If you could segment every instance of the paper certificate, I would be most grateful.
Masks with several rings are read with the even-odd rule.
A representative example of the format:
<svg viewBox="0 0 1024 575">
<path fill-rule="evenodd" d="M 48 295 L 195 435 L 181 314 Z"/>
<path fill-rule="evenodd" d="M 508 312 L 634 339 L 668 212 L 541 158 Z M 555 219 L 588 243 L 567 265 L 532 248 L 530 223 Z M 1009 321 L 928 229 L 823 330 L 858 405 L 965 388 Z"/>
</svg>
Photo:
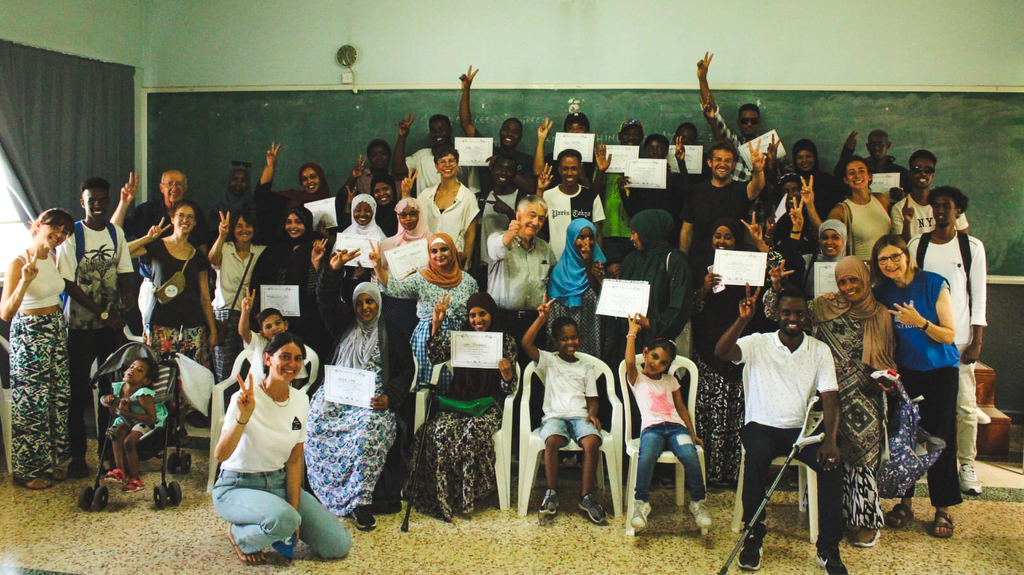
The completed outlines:
<svg viewBox="0 0 1024 575">
<path fill-rule="evenodd" d="M 785 157 L 786 153 L 785 149 L 781 142 L 776 130 L 771 131 L 751 141 L 747 144 L 740 144 L 739 150 L 742 160 L 746 166 L 751 166 L 751 160 L 749 144 L 753 144 L 753 146 L 766 156 L 768 145 L 772 142 L 773 136 L 775 141 L 779 143 L 777 150 L 777 160 Z"/>
<path fill-rule="evenodd" d="M 558 154 L 563 150 L 568 149 L 576 149 L 582 156 L 582 162 L 592 162 L 594 157 L 595 138 L 595 134 L 590 133 L 584 134 L 561 132 L 557 132 L 555 136 L 553 152 L 553 158 L 557 158 Z"/>
<path fill-rule="evenodd" d="M 327 228 L 338 227 L 335 199 L 333 197 L 304 204 L 304 207 L 310 210 L 313 216 L 314 228 L 318 226 L 320 221 L 323 220 L 327 222 Z"/>
<path fill-rule="evenodd" d="M 451 362 L 453 367 L 484 369 L 496 369 L 502 357 L 503 337 L 500 332 L 488 332 L 456 331 L 450 333 L 451 349 Z"/>
<path fill-rule="evenodd" d="M 874 174 L 870 186 L 870 191 L 873 193 L 878 193 L 887 194 L 891 188 L 900 188 L 900 175 L 897 171 L 893 173 L 878 173 Z"/>
<path fill-rule="evenodd" d="M 429 256 L 426 239 L 411 242 L 384 252 L 388 265 L 389 273 L 395 277 L 401 279 L 409 276 L 418 271 L 427 267 L 429 262 Z"/>
<path fill-rule="evenodd" d="M 767 253 L 726 250 L 715 250 L 715 254 L 713 266 L 714 272 L 722 276 L 722 285 L 738 285 L 763 286 L 764 282 L 767 263 Z"/>
<path fill-rule="evenodd" d="M 325 397 L 328 401 L 357 407 L 370 408 L 370 401 L 374 396 L 376 375 L 373 371 L 360 370 L 329 365 L 325 369 Z"/>
<path fill-rule="evenodd" d="M 628 161 L 639 159 L 639 146 L 606 145 L 606 154 L 610 161 L 609 167 L 607 173 L 625 173 Z"/>
<path fill-rule="evenodd" d="M 369 256 L 371 249 L 370 241 L 372 241 L 371 237 L 352 234 L 338 233 L 335 241 L 334 251 L 346 250 L 351 253 L 355 250 L 360 250 L 360 254 L 357 258 L 346 263 L 345 266 L 355 267 L 372 268 L 373 266 Z M 326 258 L 331 254 L 325 254 Z"/>
<path fill-rule="evenodd" d="M 703 158 L 704 152 L 703 146 L 697 145 L 685 145 L 685 156 L 684 161 L 688 174 L 693 175 L 698 175 L 702 173 L 704 168 Z M 677 160 L 675 158 L 675 152 L 676 148 L 674 144 L 669 146 L 667 158 L 670 169 L 672 173 L 680 173 Z"/>
<path fill-rule="evenodd" d="M 629 186 L 639 188 L 666 189 L 667 185 L 667 169 L 666 160 L 662 159 L 639 159 L 630 161 L 627 167 L 625 174 L 630 180 Z"/>
<path fill-rule="evenodd" d="M 459 154 L 459 166 L 489 166 L 487 159 L 494 155 L 493 144 L 494 146 L 494 139 L 490 137 L 455 137 L 455 147 Z"/>
<path fill-rule="evenodd" d="M 627 318 L 639 314 L 647 316 L 649 302 L 650 284 L 645 281 L 639 281 L 607 279 L 603 281 L 596 311 L 596 315 Z"/>
<path fill-rule="evenodd" d="M 284 317 L 300 317 L 299 286 L 295 285 L 262 285 L 260 295 L 261 311 L 268 308 L 275 308 L 279 310 Z"/>
<path fill-rule="evenodd" d="M 774 213 L 775 222 L 777 223 L 784 215 L 788 214 L 788 208 L 787 203 L 788 195 L 783 195 Z"/>
<path fill-rule="evenodd" d="M 818 297 L 828 293 L 838 292 L 838 289 L 835 277 L 835 269 L 838 263 L 832 262 L 818 262 L 814 264 L 814 297 Z"/>
</svg>

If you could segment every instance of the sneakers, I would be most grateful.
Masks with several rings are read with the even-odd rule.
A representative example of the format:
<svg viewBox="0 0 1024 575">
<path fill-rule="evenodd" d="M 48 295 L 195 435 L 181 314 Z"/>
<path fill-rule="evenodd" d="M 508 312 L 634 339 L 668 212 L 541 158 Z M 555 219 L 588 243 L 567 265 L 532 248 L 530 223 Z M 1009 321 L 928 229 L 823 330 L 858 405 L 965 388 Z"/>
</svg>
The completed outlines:
<svg viewBox="0 0 1024 575">
<path fill-rule="evenodd" d="M 856 547 L 867 548 L 873 547 L 880 540 L 881 534 L 880 530 L 863 527 L 860 527 L 848 535 L 848 539 L 852 545 Z"/>
<path fill-rule="evenodd" d="M 975 412 L 977 420 L 978 425 L 987 425 L 991 423 L 991 417 L 980 407 L 976 407 Z"/>
<path fill-rule="evenodd" d="M 547 489 L 540 508 L 539 513 L 541 521 L 553 518 L 557 511 L 557 495 L 555 490 L 551 489 Z"/>
<path fill-rule="evenodd" d="M 588 494 L 581 497 L 579 503 L 579 508 L 585 511 L 592 522 L 596 524 L 601 524 L 605 522 L 606 518 L 606 514 L 603 508 L 594 498 L 592 494 Z"/>
<path fill-rule="evenodd" d="M 818 566 L 824 567 L 827 575 L 848 575 L 849 572 L 841 560 L 839 550 L 837 546 L 834 546 L 823 549 L 819 549 L 816 556 L 816 562 Z"/>
<path fill-rule="evenodd" d="M 705 500 L 699 501 L 691 501 L 689 506 L 690 510 L 694 517 L 696 523 L 700 528 L 705 529 L 710 528 L 712 524 L 712 521 L 706 507 Z"/>
<path fill-rule="evenodd" d="M 122 486 L 122 492 L 137 492 L 143 490 L 145 487 L 143 483 L 140 479 L 133 478 L 128 480 L 129 481 Z"/>
<path fill-rule="evenodd" d="M 738 564 L 741 570 L 751 571 L 755 571 L 759 569 L 761 565 L 761 557 L 762 537 L 757 535 L 756 532 L 752 532 L 746 539 L 738 559 Z"/>
<path fill-rule="evenodd" d="M 645 528 L 647 524 L 647 519 L 650 513 L 651 509 L 649 502 L 634 500 L 634 511 L 631 519 L 630 524 L 637 532 Z"/>
<path fill-rule="evenodd" d="M 973 495 L 980 495 L 982 492 L 982 485 L 978 479 L 975 468 L 973 463 L 962 463 L 959 469 L 959 476 L 960 488 L 962 492 Z"/>
<path fill-rule="evenodd" d="M 105 479 L 116 482 L 121 483 L 125 483 L 126 477 L 124 471 L 118 468 L 114 468 L 106 474 Z"/>
<path fill-rule="evenodd" d="M 371 531 L 376 528 L 377 523 L 372 513 L 372 509 L 370 505 L 360 505 L 353 512 L 356 528 L 362 531 Z"/>
</svg>

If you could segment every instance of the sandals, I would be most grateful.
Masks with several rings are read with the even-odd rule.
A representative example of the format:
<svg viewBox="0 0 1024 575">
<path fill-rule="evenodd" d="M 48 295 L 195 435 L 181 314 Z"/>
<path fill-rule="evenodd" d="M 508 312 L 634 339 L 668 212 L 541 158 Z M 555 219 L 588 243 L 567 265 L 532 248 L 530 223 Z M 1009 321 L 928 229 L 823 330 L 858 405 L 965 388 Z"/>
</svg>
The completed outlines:
<svg viewBox="0 0 1024 575">
<path fill-rule="evenodd" d="M 54 483 L 42 477 L 38 477 L 31 480 L 19 480 L 18 482 L 24 487 L 31 490 L 44 490 L 52 487 Z"/>
<path fill-rule="evenodd" d="M 260 565 L 266 563 L 266 558 L 262 550 L 252 553 L 244 553 L 235 541 L 231 530 L 231 526 L 229 525 L 227 536 L 232 547 L 241 563 L 248 566 L 255 565 Z"/>
<path fill-rule="evenodd" d="M 68 473 L 66 469 L 54 468 L 48 473 L 51 479 L 57 482 L 62 482 L 68 478 Z"/>
<path fill-rule="evenodd" d="M 105 479 L 113 481 L 120 483 L 124 483 L 127 479 L 126 475 L 122 469 L 116 468 L 111 470 L 106 474 Z"/>
<path fill-rule="evenodd" d="M 914 512 L 910 507 L 902 503 L 898 503 L 893 509 L 885 514 L 885 524 L 889 527 L 896 528 L 900 528 L 910 522 L 914 517 Z"/>
<path fill-rule="evenodd" d="M 947 512 L 941 511 L 936 511 L 934 520 L 929 531 L 931 536 L 944 539 L 953 537 L 954 529 L 953 521 Z"/>
</svg>

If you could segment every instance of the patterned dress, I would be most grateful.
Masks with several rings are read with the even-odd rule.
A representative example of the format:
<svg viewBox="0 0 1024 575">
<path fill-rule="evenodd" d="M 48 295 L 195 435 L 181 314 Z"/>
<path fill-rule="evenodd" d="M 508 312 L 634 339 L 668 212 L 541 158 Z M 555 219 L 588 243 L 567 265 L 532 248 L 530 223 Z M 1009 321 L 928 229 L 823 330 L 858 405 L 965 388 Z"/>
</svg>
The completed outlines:
<svg viewBox="0 0 1024 575">
<path fill-rule="evenodd" d="M 412 469 L 410 482 L 415 482 L 412 488 L 411 500 L 416 509 L 425 514 L 450 521 L 456 513 L 469 514 L 473 512 L 475 501 L 496 491 L 494 433 L 500 428 L 503 402 L 498 401 L 479 416 L 475 417 L 444 411 L 439 412 L 422 426 L 416 436 L 413 453 L 417 453 L 420 441 L 425 441 L 420 467 Z M 431 358 L 439 364 L 450 358 L 449 336 L 439 337 L 440 332 L 431 339 Z M 513 337 L 504 334 L 502 356 L 514 365 L 518 348 Z M 518 383 L 513 375 L 513 382 L 501 382 L 502 392 L 515 395 Z"/>
<path fill-rule="evenodd" d="M 311 402 L 308 417 L 308 438 L 304 448 L 310 486 L 321 503 L 336 516 L 344 516 L 353 512 L 358 506 L 371 504 L 373 492 L 389 451 L 395 440 L 397 425 L 395 414 L 391 409 L 381 411 L 329 402 L 324 397 L 326 386 L 320 386 Z M 367 369 L 377 372 L 375 396 L 381 395 L 384 391 L 379 360 L 381 356 L 379 345 L 373 345 L 373 359 Z"/>
<path fill-rule="evenodd" d="M 468 273 L 462 272 L 462 282 L 457 286 L 448 290 L 428 282 L 421 274 L 416 274 L 404 279 L 390 279 L 387 286 L 381 286 L 382 292 L 389 296 L 401 298 L 417 298 L 416 314 L 419 320 L 410 341 L 414 356 L 419 364 L 419 381 L 425 383 L 430 381 L 433 368 L 427 353 L 427 342 L 430 337 L 430 332 L 434 306 L 440 301 L 443 295 L 448 294 L 451 299 L 447 312 L 446 318 L 442 324 L 440 332 L 446 335 L 449 331 L 456 330 L 467 320 L 466 302 L 470 296 L 478 291 L 478 284 Z M 450 381 L 450 375 L 445 370 L 439 383 L 442 395 L 446 392 Z"/>
</svg>

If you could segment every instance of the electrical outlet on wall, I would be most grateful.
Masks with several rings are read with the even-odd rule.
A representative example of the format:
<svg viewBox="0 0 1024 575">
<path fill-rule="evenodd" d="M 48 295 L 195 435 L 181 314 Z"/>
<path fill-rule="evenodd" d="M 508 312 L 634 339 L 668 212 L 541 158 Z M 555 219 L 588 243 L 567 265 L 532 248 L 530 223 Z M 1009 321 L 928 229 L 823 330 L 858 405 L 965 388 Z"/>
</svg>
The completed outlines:
<svg viewBox="0 0 1024 575">
<path fill-rule="evenodd" d="M 342 72 L 341 79 L 343 85 L 350 85 L 354 83 L 354 74 L 351 70 L 347 70 Z"/>
</svg>

